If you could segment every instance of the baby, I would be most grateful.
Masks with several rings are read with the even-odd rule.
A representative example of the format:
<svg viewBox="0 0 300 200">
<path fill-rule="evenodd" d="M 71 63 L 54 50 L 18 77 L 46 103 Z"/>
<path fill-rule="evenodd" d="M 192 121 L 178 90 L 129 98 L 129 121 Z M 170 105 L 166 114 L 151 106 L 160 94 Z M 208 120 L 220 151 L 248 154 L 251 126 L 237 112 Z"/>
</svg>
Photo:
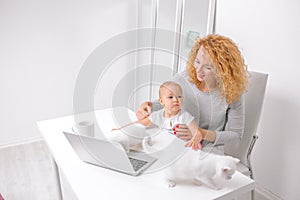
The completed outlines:
<svg viewBox="0 0 300 200">
<path fill-rule="evenodd" d="M 203 138 L 200 129 L 195 121 L 193 116 L 187 112 L 181 109 L 182 104 L 183 100 L 182 89 L 180 85 L 175 82 L 171 81 L 167 81 L 162 84 L 159 89 L 159 101 L 163 108 L 163 109 L 154 112 L 149 116 L 141 120 L 136 121 L 125 125 L 119 128 L 115 128 L 111 130 L 119 130 L 135 123 L 139 123 L 145 125 L 143 126 L 148 126 L 152 123 L 158 125 L 159 128 L 168 130 L 176 135 L 176 132 L 173 132 L 177 124 L 186 124 L 191 132 L 193 136 L 191 140 L 186 143 L 186 146 L 191 148 L 195 150 L 200 150 L 202 147 L 200 142 Z M 130 137 L 122 134 L 121 140 L 119 137 L 118 142 L 122 143 L 127 149 L 131 146 L 136 145 L 137 141 Z M 140 141 L 144 149 L 147 145 L 152 143 L 151 138 L 144 138 Z"/>
<path fill-rule="evenodd" d="M 185 111 L 181 109 L 183 101 L 182 89 L 180 85 L 175 82 L 171 81 L 167 81 L 162 84 L 159 89 L 159 101 L 163 108 L 163 109 L 154 112 L 148 117 L 138 122 L 146 126 L 150 125 L 152 123 L 158 125 L 162 129 L 173 130 L 179 124 L 186 124 L 191 132 L 193 136 L 191 140 L 186 143 L 186 147 L 191 147 L 195 150 L 201 149 L 201 145 L 202 135 L 200 130 L 192 115 Z M 176 134 L 176 132 L 173 133 Z"/>
</svg>

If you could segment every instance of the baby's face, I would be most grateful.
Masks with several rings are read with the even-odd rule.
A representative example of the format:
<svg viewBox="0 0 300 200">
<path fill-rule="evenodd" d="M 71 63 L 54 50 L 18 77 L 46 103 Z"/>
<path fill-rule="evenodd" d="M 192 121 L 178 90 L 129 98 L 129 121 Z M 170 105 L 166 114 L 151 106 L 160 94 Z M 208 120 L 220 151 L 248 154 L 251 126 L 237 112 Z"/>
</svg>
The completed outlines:
<svg viewBox="0 0 300 200">
<path fill-rule="evenodd" d="M 160 103 L 164 106 L 165 111 L 169 112 L 170 114 L 175 113 L 177 113 L 181 108 L 183 100 L 182 92 L 181 88 L 175 85 L 168 85 L 170 86 L 163 87 L 161 88 L 160 95 L 160 100 L 159 98 Z"/>
</svg>

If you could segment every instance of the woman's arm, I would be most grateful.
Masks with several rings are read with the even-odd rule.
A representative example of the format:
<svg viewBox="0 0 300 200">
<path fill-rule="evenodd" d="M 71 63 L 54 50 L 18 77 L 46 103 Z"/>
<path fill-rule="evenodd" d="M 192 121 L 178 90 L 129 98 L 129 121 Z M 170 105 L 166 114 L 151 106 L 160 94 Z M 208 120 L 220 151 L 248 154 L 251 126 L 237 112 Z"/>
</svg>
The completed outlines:
<svg viewBox="0 0 300 200">
<path fill-rule="evenodd" d="M 184 124 L 180 124 L 176 126 L 174 130 L 176 134 L 177 137 L 185 141 L 188 141 L 192 139 L 193 135 L 188 126 Z M 214 131 L 204 129 L 200 128 L 199 129 L 202 135 L 203 140 L 206 140 L 211 142 L 215 142 L 216 138 L 216 132 Z"/>
<path fill-rule="evenodd" d="M 244 130 L 245 111 L 244 104 L 244 98 L 242 95 L 240 101 L 233 102 L 233 103 L 229 105 L 227 116 L 227 122 L 224 130 L 222 131 L 214 131 L 201 128 L 200 129 L 202 136 L 203 140 L 209 141 L 214 143 L 214 145 L 229 143 L 234 143 L 238 144 L 240 141 L 242 137 Z M 175 129 L 176 133 L 176 134 L 179 138 L 183 137 L 184 139 L 188 140 L 192 138 L 192 135 L 190 131 L 189 133 L 188 127 L 185 125 L 180 125 L 180 129 Z"/>
<path fill-rule="evenodd" d="M 220 144 L 222 145 L 228 143 L 233 143 L 238 144 L 240 141 L 242 137 L 244 130 L 245 111 L 244 104 L 244 97 L 242 96 L 240 100 L 240 101 L 233 102 L 233 103 L 229 105 L 227 116 L 227 122 L 225 127 L 224 130 L 216 131 L 200 128 L 201 134 L 202 132 L 203 140 L 205 140 L 214 143 L 214 145 L 218 145 Z M 181 124 L 175 128 L 174 131 L 176 132 L 176 136 L 181 139 L 185 141 L 189 141 L 192 137 L 192 134 L 189 129 L 187 125 Z"/>
<path fill-rule="evenodd" d="M 228 108 L 227 117 L 227 122 L 224 130 L 222 131 L 216 131 L 216 138 L 214 144 L 237 143 L 235 144 L 239 143 L 242 137 L 244 131 L 245 117 L 244 97 L 242 94 L 240 101 L 237 101 L 230 104 Z"/>
</svg>

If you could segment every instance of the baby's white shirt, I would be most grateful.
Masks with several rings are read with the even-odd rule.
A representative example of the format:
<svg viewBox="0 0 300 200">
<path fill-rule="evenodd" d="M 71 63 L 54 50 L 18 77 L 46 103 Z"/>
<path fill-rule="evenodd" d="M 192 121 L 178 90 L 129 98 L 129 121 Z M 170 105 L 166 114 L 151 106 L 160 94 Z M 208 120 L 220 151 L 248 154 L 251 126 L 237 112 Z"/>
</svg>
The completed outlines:
<svg viewBox="0 0 300 200">
<path fill-rule="evenodd" d="M 177 115 L 173 117 L 169 118 L 164 117 L 164 109 L 162 109 L 152 113 L 149 117 L 150 122 L 159 126 L 159 128 L 168 129 L 172 129 L 178 124 L 184 124 L 189 125 L 194 119 L 194 117 L 189 113 L 181 109 Z"/>
</svg>

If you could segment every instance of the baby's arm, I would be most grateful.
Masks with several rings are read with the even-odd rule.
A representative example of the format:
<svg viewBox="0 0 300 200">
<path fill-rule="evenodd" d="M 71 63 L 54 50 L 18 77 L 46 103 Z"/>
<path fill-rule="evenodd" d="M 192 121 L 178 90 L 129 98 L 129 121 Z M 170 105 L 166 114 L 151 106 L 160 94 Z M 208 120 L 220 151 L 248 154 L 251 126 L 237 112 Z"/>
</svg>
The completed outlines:
<svg viewBox="0 0 300 200">
<path fill-rule="evenodd" d="M 187 148 L 188 147 L 192 147 L 192 149 L 196 150 L 200 150 L 202 147 L 200 142 L 201 142 L 203 138 L 200 129 L 195 121 L 193 120 L 189 125 L 188 123 L 188 128 L 189 128 L 193 136 L 191 140 L 186 143 Z"/>
</svg>

